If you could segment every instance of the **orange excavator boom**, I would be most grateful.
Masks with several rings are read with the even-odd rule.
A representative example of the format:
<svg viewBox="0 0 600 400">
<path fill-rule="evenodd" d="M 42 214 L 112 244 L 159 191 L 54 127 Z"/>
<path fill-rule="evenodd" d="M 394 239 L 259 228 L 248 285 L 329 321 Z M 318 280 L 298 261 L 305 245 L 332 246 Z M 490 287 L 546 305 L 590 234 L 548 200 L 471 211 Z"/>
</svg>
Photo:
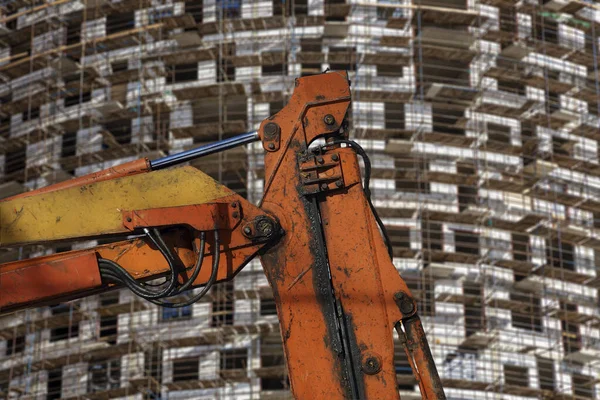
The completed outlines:
<svg viewBox="0 0 600 400">
<path fill-rule="evenodd" d="M 109 237 L 116 241 L 93 248 L 67 252 L 0 265 L 0 313 L 73 299 L 123 286 L 152 303 L 168 307 L 180 307 L 198 300 L 217 282 L 232 279 L 253 257 L 259 257 L 274 295 L 292 391 L 297 399 L 399 399 L 394 362 L 394 328 L 399 336 L 424 399 L 446 399 L 413 297 L 393 264 L 391 246 L 371 199 L 369 183 L 371 165 L 367 154 L 359 144 L 349 139 L 348 115 L 351 102 L 350 83 L 345 72 L 333 72 L 297 79 L 295 90 L 287 106 L 263 122 L 257 131 L 154 161 L 144 159 L 0 201 L 0 246 L 16 246 Z M 193 167 L 168 168 L 188 160 L 260 139 L 264 150 L 265 177 L 263 198 L 257 207 Z M 358 157 L 363 157 L 365 176 L 362 180 Z M 165 281 L 160 287 L 147 281 L 161 278 Z M 191 288 L 202 288 L 192 295 Z"/>
</svg>

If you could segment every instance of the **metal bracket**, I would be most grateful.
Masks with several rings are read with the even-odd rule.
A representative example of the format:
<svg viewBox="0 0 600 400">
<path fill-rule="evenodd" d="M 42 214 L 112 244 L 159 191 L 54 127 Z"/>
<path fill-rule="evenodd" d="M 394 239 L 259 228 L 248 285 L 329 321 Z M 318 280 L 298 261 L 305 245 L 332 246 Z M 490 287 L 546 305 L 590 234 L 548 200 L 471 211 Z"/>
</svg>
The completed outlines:
<svg viewBox="0 0 600 400">
<path fill-rule="evenodd" d="M 409 295 L 401 291 L 394 294 L 394 300 L 400 311 L 402 315 L 403 320 L 413 316 L 417 310 L 417 306 L 415 301 Z"/>
<path fill-rule="evenodd" d="M 269 122 L 264 126 L 263 131 L 263 148 L 268 152 L 274 152 L 280 149 L 280 145 L 281 129 L 278 124 L 273 122 Z"/>
<path fill-rule="evenodd" d="M 278 222 L 271 218 L 262 216 L 259 216 L 253 220 L 248 222 L 243 225 L 242 231 L 244 236 L 254 241 L 259 240 L 270 239 L 278 235 L 282 234 L 281 228 Z"/>
<path fill-rule="evenodd" d="M 301 182 L 303 186 L 303 195 L 315 194 L 332 190 L 340 189 L 345 187 L 340 159 L 340 155 L 336 152 L 328 154 L 301 155 L 299 159 L 299 169 Z"/>
<path fill-rule="evenodd" d="M 235 201 L 230 203 L 207 203 L 194 205 L 170 207 L 140 210 L 122 210 L 123 226 L 127 229 L 132 231 L 137 228 L 182 225 L 187 225 L 199 231 L 208 231 L 218 229 L 222 229 L 233 230 L 242 220 L 241 202 Z"/>
</svg>

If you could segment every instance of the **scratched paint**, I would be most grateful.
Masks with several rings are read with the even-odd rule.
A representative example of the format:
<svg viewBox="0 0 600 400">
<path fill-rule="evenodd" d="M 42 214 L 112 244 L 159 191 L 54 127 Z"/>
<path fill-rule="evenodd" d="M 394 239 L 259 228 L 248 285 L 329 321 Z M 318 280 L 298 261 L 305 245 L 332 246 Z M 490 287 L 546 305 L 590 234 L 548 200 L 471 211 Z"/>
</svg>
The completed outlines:
<svg viewBox="0 0 600 400">
<path fill-rule="evenodd" d="M 47 193 L 33 194 L 23 198 L 15 198 L 0 202 L 0 246 L 41 241 L 49 241 L 75 237 L 84 237 L 123 232 L 121 211 L 126 210 L 143 209 L 204 203 L 234 193 L 222 185 L 216 184 L 214 180 L 207 175 L 192 167 L 183 167 L 178 169 L 159 171 L 123 177 Z"/>
</svg>

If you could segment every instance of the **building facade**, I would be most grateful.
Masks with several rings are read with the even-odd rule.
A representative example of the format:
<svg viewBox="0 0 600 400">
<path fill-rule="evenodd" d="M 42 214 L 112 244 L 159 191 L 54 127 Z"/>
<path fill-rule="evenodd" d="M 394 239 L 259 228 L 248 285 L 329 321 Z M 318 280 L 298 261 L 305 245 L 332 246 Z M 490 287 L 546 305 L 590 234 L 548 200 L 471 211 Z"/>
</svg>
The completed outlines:
<svg viewBox="0 0 600 400">
<path fill-rule="evenodd" d="M 292 92 L 295 78 L 329 69 L 349 71 L 352 83 L 351 135 L 372 155 L 374 202 L 392 238 L 395 264 L 419 301 L 422 319 L 449 399 L 594 399 L 600 397 L 600 268 L 600 95 L 599 60 L 600 4 L 581 0 L 193 0 L 2 0 L 0 10 L 0 196 L 6 197 L 143 157 L 154 158 L 257 128 L 262 120 L 282 108 Z M 231 282 L 217 285 L 203 301 L 183 309 L 158 309 L 124 290 L 0 317 L 0 399 L 291 399 L 272 296 L 258 262 L 253 262 Z M 260 200 L 263 180 L 261 147 L 250 145 L 191 163 L 253 202 Z M 396 367 L 402 399 L 419 399 L 418 388 L 398 341 Z M 80 242 L 71 247 L 27 247 L 1 250 L 1 262 L 90 246 L 97 242 Z"/>
</svg>

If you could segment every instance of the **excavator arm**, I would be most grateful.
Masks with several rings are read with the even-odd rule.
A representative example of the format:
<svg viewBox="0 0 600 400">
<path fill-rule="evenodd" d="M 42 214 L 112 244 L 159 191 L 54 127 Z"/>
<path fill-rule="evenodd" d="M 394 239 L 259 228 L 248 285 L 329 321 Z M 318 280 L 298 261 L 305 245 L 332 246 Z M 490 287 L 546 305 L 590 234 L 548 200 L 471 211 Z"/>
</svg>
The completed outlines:
<svg viewBox="0 0 600 400">
<path fill-rule="evenodd" d="M 334 72 L 296 79 L 296 88 L 286 108 L 262 122 L 258 131 L 154 161 L 142 160 L 0 201 L 0 246 L 8 246 L 105 237 L 120 239 L 110 244 L 0 265 L 0 313 L 77 298 L 122 286 L 153 303 L 174 308 L 196 301 L 216 282 L 232 279 L 255 255 L 259 257 L 273 291 L 293 394 L 299 399 L 398 399 L 394 357 L 393 329 L 399 335 L 424 399 L 445 399 L 444 394 L 412 295 L 391 261 L 391 246 L 369 196 L 370 160 L 360 145 L 348 139 L 347 116 L 350 104 L 350 85 L 346 73 Z M 265 152 L 264 198 L 257 207 L 192 167 L 165 169 L 181 162 L 260 139 Z M 365 168 L 364 184 L 357 156 L 362 156 Z M 189 298 L 187 290 L 202 286 L 201 292 Z M 164 277 L 165 283 L 158 287 L 148 282 Z"/>
<path fill-rule="evenodd" d="M 114 275 L 117 264 L 136 280 L 155 279 L 166 275 L 177 277 L 172 294 L 176 294 L 196 269 L 200 272 L 188 287 L 204 285 L 211 279 L 218 281 L 231 279 L 257 253 L 269 235 L 245 235 L 244 229 L 252 228 L 257 224 L 273 224 L 271 234 L 275 233 L 275 221 L 247 201 L 195 168 L 184 167 L 175 169 L 121 176 L 103 181 L 86 183 L 37 194 L 31 192 L 0 203 L 1 220 L 0 235 L 2 246 L 95 238 L 108 235 L 125 239 L 90 249 L 54 254 L 50 256 L 20 261 L 3 265 L 0 270 L 0 309 L 7 311 L 48 303 L 75 298 L 106 287 L 107 283 L 115 283 Z M 198 259 L 211 266 L 218 261 L 216 276 L 212 278 L 212 268 L 195 268 Z"/>
</svg>

